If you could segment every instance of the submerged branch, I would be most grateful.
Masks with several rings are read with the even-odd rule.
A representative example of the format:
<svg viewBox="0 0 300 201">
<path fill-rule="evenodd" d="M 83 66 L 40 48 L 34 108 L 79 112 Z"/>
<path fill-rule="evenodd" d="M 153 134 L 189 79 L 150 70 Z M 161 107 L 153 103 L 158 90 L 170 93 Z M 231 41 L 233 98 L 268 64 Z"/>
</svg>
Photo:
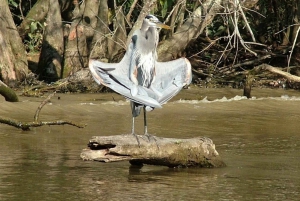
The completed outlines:
<svg viewBox="0 0 300 201">
<path fill-rule="evenodd" d="M 56 121 L 42 122 L 20 122 L 15 120 L 9 119 L 4 118 L 0 117 L 0 123 L 9 125 L 25 131 L 30 130 L 30 127 L 38 127 L 46 125 L 65 125 L 65 124 L 74 126 L 80 128 L 84 128 L 85 126 L 86 125 L 82 125 L 68 121 L 60 120 Z"/>
<path fill-rule="evenodd" d="M 34 116 L 34 121 L 37 122 L 39 117 L 39 114 L 44 105 L 49 102 L 51 98 L 55 95 L 56 91 L 54 92 L 49 95 L 48 96 L 45 100 L 41 103 L 36 111 L 35 115 Z"/>
<path fill-rule="evenodd" d="M 42 110 L 43 106 L 47 104 L 54 95 L 55 95 L 56 91 L 47 96 L 47 97 L 38 107 L 34 116 L 34 122 L 22 122 L 10 119 L 8 119 L 0 117 L 0 123 L 5 124 L 21 129 L 25 131 L 30 130 L 30 127 L 38 127 L 46 125 L 65 125 L 65 124 L 73 126 L 80 128 L 83 128 L 87 125 L 83 125 L 71 122 L 71 121 L 60 120 L 54 121 L 38 121 L 40 112 Z"/>
</svg>

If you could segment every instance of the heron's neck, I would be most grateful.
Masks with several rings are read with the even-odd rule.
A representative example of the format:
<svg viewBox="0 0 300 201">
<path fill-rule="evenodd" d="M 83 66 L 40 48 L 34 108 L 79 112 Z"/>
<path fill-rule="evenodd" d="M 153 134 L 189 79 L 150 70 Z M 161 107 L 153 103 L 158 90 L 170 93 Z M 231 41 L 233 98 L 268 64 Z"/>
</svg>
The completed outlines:
<svg viewBox="0 0 300 201">
<path fill-rule="evenodd" d="M 148 25 L 144 22 L 143 22 L 140 30 L 143 32 L 144 32 L 148 31 L 149 27 L 150 26 L 146 26 Z"/>
</svg>

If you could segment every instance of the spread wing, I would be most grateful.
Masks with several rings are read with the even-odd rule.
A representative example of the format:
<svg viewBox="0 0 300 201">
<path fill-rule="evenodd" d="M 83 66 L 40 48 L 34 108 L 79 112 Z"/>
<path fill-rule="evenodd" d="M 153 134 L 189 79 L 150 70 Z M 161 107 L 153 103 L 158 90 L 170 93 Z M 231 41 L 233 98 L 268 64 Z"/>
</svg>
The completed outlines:
<svg viewBox="0 0 300 201">
<path fill-rule="evenodd" d="M 89 60 L 89 68 L 95 80 L 98 84 L 102 84 L 110 88 L 120 94 L 135 102 L 143 105 L 147 105 L 156 108 L 161 108 L 161 104 L 157 101 L 158 99 L 158 95 L 148 88 L 137 85 L 134 84 L 129 78 L 130 59 L 132 52 L 132 46 L 131 44 L 127 51 L 122 60 L 118 63 L 105 63 L 100 61 L 94 60 Z"/>
<path fill-rule="evenodd" d="M 158 96 L 158 97 L 157 101 L 161 104 L 165 103 L 178 93 L 184 86 L 190 84 L 192 79 L 192 75 L 191 66 L 190 62 L 185 58 L 181 58 L 179 59 L 167 62 L 156 62 L 155 71 L 155 78 L 151 85 L 150 89 L 154 91 Z"/>
</svg>

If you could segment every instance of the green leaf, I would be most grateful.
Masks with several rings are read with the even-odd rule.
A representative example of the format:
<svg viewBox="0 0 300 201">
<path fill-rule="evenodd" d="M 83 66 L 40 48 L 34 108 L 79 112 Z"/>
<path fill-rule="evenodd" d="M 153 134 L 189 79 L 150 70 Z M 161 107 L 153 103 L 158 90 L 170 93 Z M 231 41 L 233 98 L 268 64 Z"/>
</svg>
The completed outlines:
<svg viewBox="0 0 300 201">
<path fill-rule="evenodd" d="M 32 33 L 36 32 L 34 31 L 37 30 L 37 23 L 36 22 L 32 22 L 30 25 L 31 34 Z"/>
<path fill-rule="evenodd" d="M 14 0 L 10 0 L 9 2 L 9 6 L 10 5 L 16 8 L 18 7 L 18 5 Z"/>
</svg>

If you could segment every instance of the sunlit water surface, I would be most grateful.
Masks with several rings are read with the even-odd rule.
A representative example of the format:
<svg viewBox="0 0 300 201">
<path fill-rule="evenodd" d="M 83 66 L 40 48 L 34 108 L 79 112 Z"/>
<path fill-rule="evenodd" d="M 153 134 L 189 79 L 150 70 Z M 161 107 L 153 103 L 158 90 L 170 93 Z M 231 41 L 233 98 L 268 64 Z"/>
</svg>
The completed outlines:
<svg viewBox="0 0 300 201">
<path fill-rule="evenodd" d="M 186 89 L 161 109 L 156 109 L 148 115 L 149 132 L 155 135 L 164 137 L 189 138 L 200 136 L 206 136 L 213 140 L 219 153 L 228 166 L 224 168 L 206 169 L 170 169 L 165 167 L 145 166 L 141 169 L 131 169 L 128 162 L 104 163 L 82 161 L 79 156 L 91 137 L 95 135 L 112 135 L 129 133 L 131 128 L 131 115 L 129 103 L 123 98 L 113 93 L 103 94 L 58 94 L 53 97 L 50 104 L 45 105 L 40 114 L 40 120 L 44 121 L 65 120 L 87 124 L 87 128 L 81 129 L 70 126 L 47 126 L 36 128 L 26 132 L 0 123 L 0 200 L 47 200 L 86 200 L 210 200 L 299 200 L 300 196 L 300 106 L 300 95 L 298 91 L 275 89 L 254 89 L 252 93 L 256 98 L 248 100 L 241 97 L 242 91 L 231 89 Z M 0 97 L 1 116 L 24 121 L 32 121 L 36 110 L 43 98 L 35 98 L 21 97 L 21 102 L 15 103 L 7 103 Z M 137 132 L 143 134 L 143 121 L 142 116 L 136 119 Z"/>
</svg>

